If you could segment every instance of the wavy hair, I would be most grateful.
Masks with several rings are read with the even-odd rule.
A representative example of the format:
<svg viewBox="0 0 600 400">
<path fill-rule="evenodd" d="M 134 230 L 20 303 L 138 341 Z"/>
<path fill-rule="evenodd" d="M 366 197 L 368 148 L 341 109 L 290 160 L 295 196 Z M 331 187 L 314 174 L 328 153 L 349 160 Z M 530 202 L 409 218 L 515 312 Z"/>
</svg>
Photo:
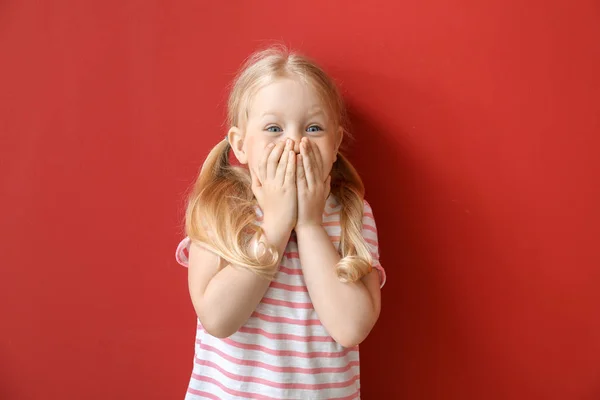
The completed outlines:
<svg viewBox="0 0 600 400">
<path fill-rule="evenodd" d="M 189 196 L 186 212 L 185 229 L 190 239 L 206 247 L 231 264 L 246 268 L 268 279 L 272 279 L 277 271 L 278 254 L 274 246 L 264 242 L 261 229 L 257 223 L 256 200 L 252 192 L 249 172 L 243 167 L 232 165 L 229 158 L 231 147 L 226 139 L 218 143 L 208 155 Z M 288 77 L 300 79 L 311 85 L 328 108 L 336 126 L 341 128 L 347 134 L 347 118 L 343 99 L 333 80 L 315 63 L 309 59 L 280 46 L 276 46 L 255 53 L 246 60 L 233 82 L 228 102 L 228 122 L 230 126 L 242 126 L 247 122 L 249 105 L 258 90 L 279 78 Z M 331 193 L 341 205 L 340 218 L 341 230 L 339 252 L 342 258 L 336 266 L 337 277 L 344 282 L 355 282 L 371 271 L 372 260 L 371 253 L 362 235 L 362 226 L 364 203 L 364 187 L 360 176 L 345 156 L 340 153 L 331 170 Z"/>
</svg>

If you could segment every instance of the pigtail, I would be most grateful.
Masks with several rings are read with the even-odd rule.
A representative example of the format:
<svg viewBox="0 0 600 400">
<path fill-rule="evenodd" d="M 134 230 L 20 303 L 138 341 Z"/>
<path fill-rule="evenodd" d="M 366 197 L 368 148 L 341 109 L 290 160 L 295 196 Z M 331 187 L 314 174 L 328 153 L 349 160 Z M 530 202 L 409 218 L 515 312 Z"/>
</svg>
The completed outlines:
<svg viewBox="0 0 600 400">
<path fill-rule="evenodd" d="M 227 140 L 223 140 L 211 151 L 206 160 L 190 195 L 186 215 L 186 233 L 194 241 L 211 250 L 229 263 L 247 268 L 264 277 L 273 278 L 277 270 L 278 253 L 276 248 L 260 241 L 264 238 L 262 232 L 256 224 L 256 203 L 251 188 L 251 180 L 247 170 L 229 164 L 229 152 L 231 148 Z M 242 128 L 247 124 L 249 105 L 252 97 L 260 88 L 272 83 L 276 78 L 295 77 L 312 84 L 329 110 L 336 126 L 343 127 L 346 119 L 346 113 L 342 97 L 333 80 L 317 65 L 307 58 L 281 48 L 271 48 L 256 53 L 248 59 L 234 80 L 228 100 L 228 125 Z M 345 282 L 356 282 L 371 271 L 372 256 L 362 234 L 362 224 L 364 205 L 364 187 L 358 173 L 344 156 L 339 155 L 332 169 L 331 192 L 341 204 L 340 222 L 341 226 L 340 251 L 342 258 L 336 267 L 338 278 Z M 249 250 L 250 243 L 258 244 Z"/>
<path fill-rule="evenodd" d="M 210 250 L 231 264 L 246 268 L 268 279 L 273 279 L 277 269 L 278 253 L 275 247 L 265 244 L 261 228 L 256 223 L 256 204 L 251 188 L 251 180 L 247 171 L 240 167 L 232 166 L 229 161 L 230 143 L 224 139 L 212 149 L 205 161 L 189 197 L 185 222 L 186 234 L 195 242 Z M 249 248 L 252 241 L 255 245 Z"/>
<path fill-rule="evenodd" d="M 369 273 L 372 269 L 372 256 L 362 234 L 362 225 L 364 205 L 364 186 L 360 177 L 355 169 L 344 155 L 338 154 L 337 160 L 334 164 L 331 172 L 332 176 L 331 192 L 341 204 L 340 221 L 341 232 L 340 237 L 340 253 L 342 258 L 336 266 L 337 277 L 343 282 L 356 282 Z"/>
</svg>

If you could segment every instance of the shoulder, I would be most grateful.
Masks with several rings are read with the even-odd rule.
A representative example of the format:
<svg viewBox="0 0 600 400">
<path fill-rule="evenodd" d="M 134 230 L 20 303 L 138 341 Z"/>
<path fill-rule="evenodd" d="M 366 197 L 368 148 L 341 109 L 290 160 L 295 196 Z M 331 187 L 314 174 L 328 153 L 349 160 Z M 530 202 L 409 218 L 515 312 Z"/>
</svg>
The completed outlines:
<svg viewBox="0 0 600 400">
<path fill-rule="evenodd" d="M 324 217 L 328 218 L 336 216 L 339 218 L 339 212 L 342 208 L 341 204 L 337 197 L 332 194 L 327 198 L 324 210 Z M 366 198 L 363 198 L 363 218 L 369 218 L 374 219 L 373 209 L 371 205 Z"/>
<path fill-rule="evenodd" d="M 365 199 L 363 199 L 363 216 L 365 217 L 369 217 L 373 219 L 374 219 L 373 209 L 372 208 L 369 202 Z"/>
</svg>

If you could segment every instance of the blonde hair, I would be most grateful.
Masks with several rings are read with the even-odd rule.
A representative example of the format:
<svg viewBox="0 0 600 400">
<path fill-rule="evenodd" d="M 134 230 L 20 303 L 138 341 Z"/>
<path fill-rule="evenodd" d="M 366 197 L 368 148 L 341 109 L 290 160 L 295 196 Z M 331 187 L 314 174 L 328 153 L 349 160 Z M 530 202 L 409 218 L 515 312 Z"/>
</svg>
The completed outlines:
<svg viewBox="0 0 600 400">
<path fill-rule="evenodd" d="M 245 168 L 232 165 L 229 160 L 230 146 L 227 140 L 223 140 L 212 149 L 205 161 L 188 200 L 185 224 L 186 234 L 194 241 L 200 243 L 231 264 L 247 268 L 268 279 L 272 279 L 277 271 L 278 254 L 274 247 L 261 241 L 262 231 L 256 223 L 257 218 L 256 209 L 257 203 L 252 192 L 250 176 Z M 253 54 L 245 62 L 233 83 L 228 102 L 228 122 L 230 126 L 243 126 L 247 120 L 248 107 L 256 91 L 277 79 L 284 77 L 298 78 L 313 86 L 330 113 L 336 125 L 346 131 L 346 113 L 342 97 L 333 81 L 322 69 L 309 59 L 282 47 L 272 47 Z M 331 172 L 331 193 L 341 205 L 340 218 L 341 231 L 339 251 L 342 258 L 336 266 L 337 277 L 344 282 L 355 282 L 370 272 L 372 263 L 371 253 L 362 235 L 364 188 L 361 178 L 346 157 L 339 153 Z M 249 249 L 252 239 L 259 245 Z"/>
</svg>

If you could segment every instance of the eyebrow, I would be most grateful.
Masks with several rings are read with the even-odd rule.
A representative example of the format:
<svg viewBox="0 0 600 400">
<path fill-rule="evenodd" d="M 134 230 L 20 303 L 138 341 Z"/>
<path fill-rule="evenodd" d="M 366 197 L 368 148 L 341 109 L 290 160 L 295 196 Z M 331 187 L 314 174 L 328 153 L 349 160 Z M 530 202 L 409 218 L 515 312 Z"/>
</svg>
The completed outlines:
<svg viewBox="0 0 600 400">
<path fill-rule="evenodd" d="M 307 115 L 310 117 L 312 117 L 319 114 L 326 115 L 324 111 L 321 107 L 317 107 L 312 109 Z M 260 115 L 260 119 L 266 116 L 273 116 L 278 117 L 282 115 L 283 114 L 275 111 L 266 111 Z"/>
<path fill-rule="evenodd" d="M 318 107 L 316 108 L 314 108 L 313 111 L 309 112 L 308 115 L 310 116 L 314 116 L 320 114 L 326 115 L 324 114 L 326 114 L 322 108 Z"/>
<path fill-rule="evenodd" d="M 274 116 L 279 117 L 281 114 L 277 112 L 271 111 L 267 111 L 263 113 L 259 116 L 262 118 L 266 116 Z"/>
</svg>

